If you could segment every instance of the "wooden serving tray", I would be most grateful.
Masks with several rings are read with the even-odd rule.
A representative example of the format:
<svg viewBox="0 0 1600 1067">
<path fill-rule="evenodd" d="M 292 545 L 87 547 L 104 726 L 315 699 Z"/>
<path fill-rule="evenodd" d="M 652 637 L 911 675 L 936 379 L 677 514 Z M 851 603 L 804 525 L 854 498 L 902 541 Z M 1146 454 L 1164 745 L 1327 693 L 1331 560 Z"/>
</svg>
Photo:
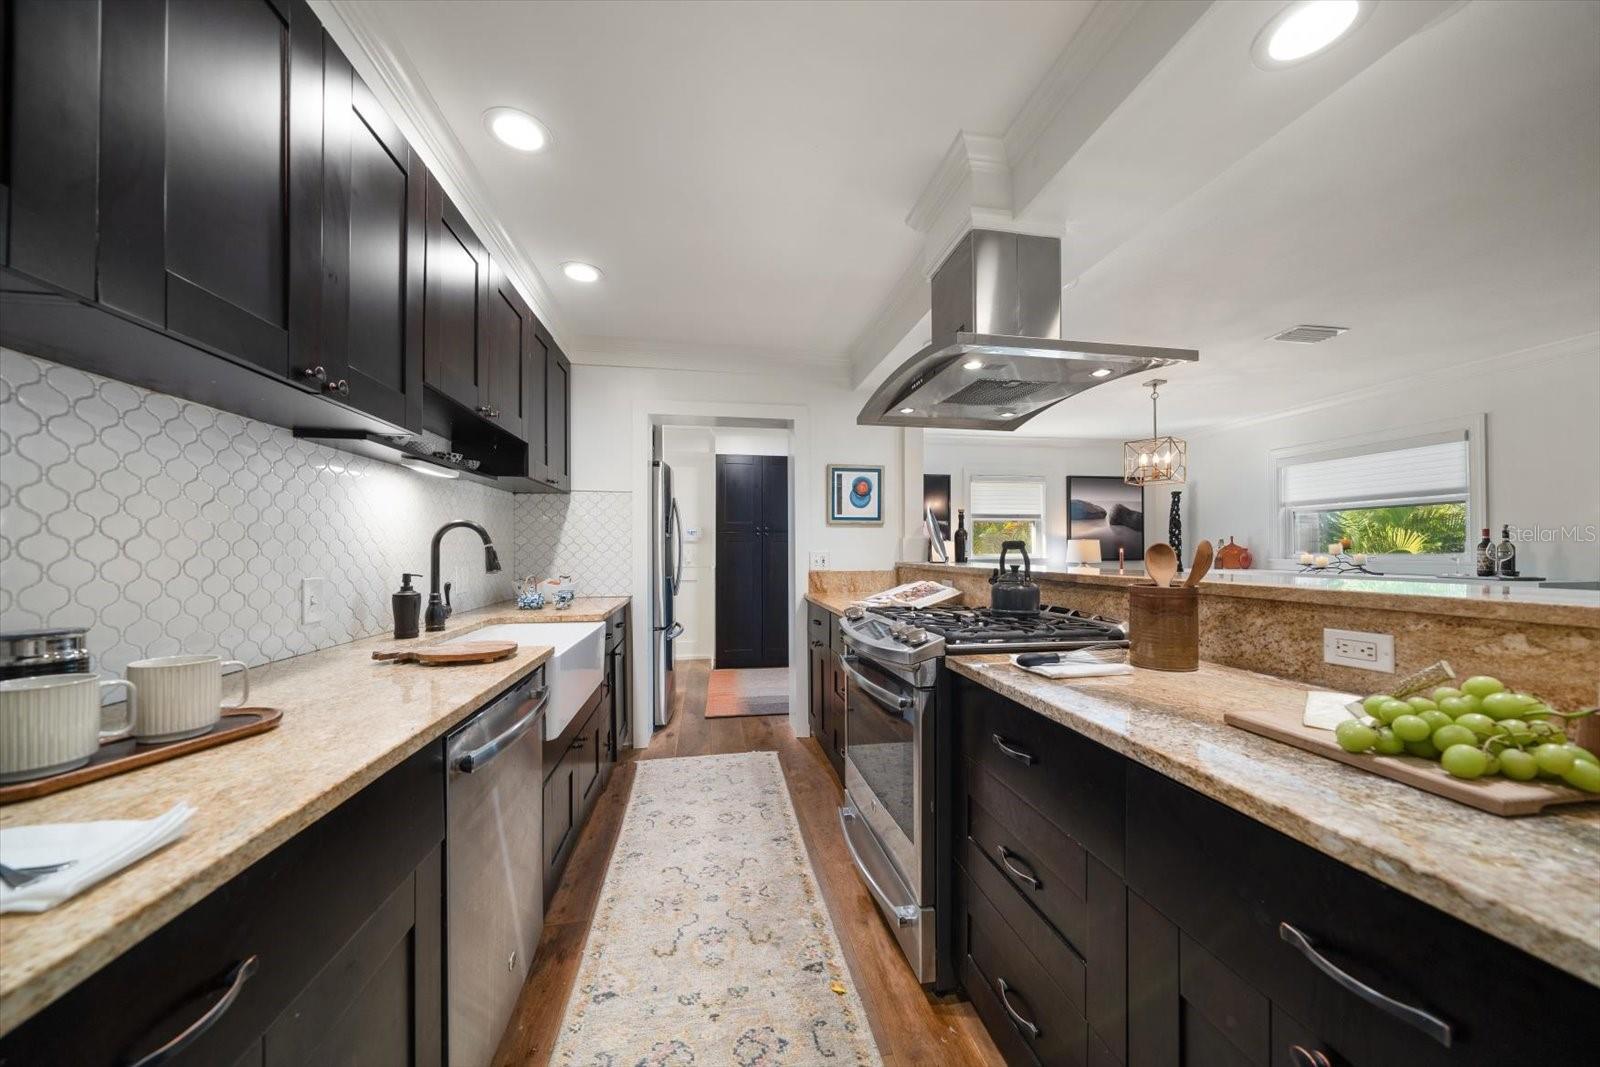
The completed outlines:
<svg viewBox="0 0 1600 1067">
<path fill-rule="evenodd" d="M 519 646 L 515 641 L 494 641 L 458 642 L 447 645 L 427 646 L 419 648 L 396 648 L 376 650 L 372 653 L 373 660 L 430 665 L 472 664 L 493 662 L 515 655 Z"/>
<path fill-rule="evenodd" d="M 1475 780 L 1458 779 L 1450 775 L 1437 762 L 1407 755 L 1393 756 L 1346 752 L 1335 742 L 1333 732 L 1304 725 L 1301 710 L 1226 712 L 1223 719 L 1227 724 L 1500 816 L 1536 815 L 1548 806 L 1600 800 L 1600 794 L 1589 794 L 1567 786 L 1539 780 L 1520 782 L 1499 777 Z"/>
<path fill-rule="evenodd" d="M 273 708 L 239 708 L 223 710 L 217 724 L 206 734 L 168 742 L 142 745 L 129 738 L 103 744 L 85 765 L 49 776 L 0 786 L 0 805 L 36 798 L 265 732 L 276 727 L 282 718 L 281 710 Z"/>
</svg>

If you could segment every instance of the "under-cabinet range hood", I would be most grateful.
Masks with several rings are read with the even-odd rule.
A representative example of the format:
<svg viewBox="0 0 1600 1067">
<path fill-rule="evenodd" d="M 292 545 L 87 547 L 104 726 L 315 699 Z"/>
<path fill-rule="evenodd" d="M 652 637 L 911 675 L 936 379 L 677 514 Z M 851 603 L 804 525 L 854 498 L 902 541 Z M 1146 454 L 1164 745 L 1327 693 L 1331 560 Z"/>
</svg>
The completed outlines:
<svg viewBox="0 0 1600 1067">
<path fill-rule="evenodd" d="M 932 278 L 932 341 L 886 379 L 858 415 L 858 424 L 940 428 L 1012 430 L 1067 397 L 1115 379 L 1199 358 L 1196 350 L 1061 340 L 1060 242 L 1055 238 L 974 229 L 963 237 Z"/>
</svg>

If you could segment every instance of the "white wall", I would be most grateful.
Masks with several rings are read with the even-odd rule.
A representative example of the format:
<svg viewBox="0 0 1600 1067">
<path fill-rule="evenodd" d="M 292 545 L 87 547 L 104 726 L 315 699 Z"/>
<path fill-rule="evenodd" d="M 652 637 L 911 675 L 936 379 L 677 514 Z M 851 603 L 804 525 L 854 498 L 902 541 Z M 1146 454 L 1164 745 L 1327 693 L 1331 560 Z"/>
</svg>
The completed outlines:
<svg viewBox="0 0 1600 1067">
<path fill-rule="evenodd" d="M 1034 442 L 1001 432 L 977 436 L 950 435 L 928 430 L 924 437 L 925 473 L 951 475 L 952 522 L 955 509 L 967 509 L 968 480 L 974 476 L 1035 476 L 1044 478 L 1046 489 L 1046 518 L 1047 562 L 1064 567 L 1068 532 L 1066 482 L 1068 476 L 1121 476 L 1122 443 L 1113 441 L 1086 441 Z M 1165 529 L 1166 497 L 1148 492 L 1146 504 L 1146 540 L 1152 536 L 1151 517 L 1159 518 L 1156 540 L 1161 540 Z"/>
<path fill-rule="evenodd" d="M 649 577 L 649 466 L 651 417 L 657 415 L 778 420 L 793 424 L 791 509 L 794 564 L 791 574 L 791 664 L 803 664 L 804 596 L 810 552 L 825 551 L 834 569 L 889 569 L 898 555 L 902 526 L 899 509 L 893 505 L 902 493 L 902 430 L 859 426 L 854 422 L 865 397 L 823 374 L 805 376 L 770 372 L 686 372 L 579 364 L 573 367 L 574 490 L 633 492 L 634 511 L 633 592 L 637 605 L 633 638 L 642 662 L 647 664 L 650 646 Z M 833 527 L 825 523 L 825 466 L 830 463 L 858 463 L 884 466 L 884 525 Z M 649 737 L 650 677 L 646 668 L 636 676 L 636 736 L 641 744 Z M 791 670 L 791 724 L 801 736 L 808 732 L 805 708 L 805 670 Z"/>
<path fill-rule="evenodd" d="M 1453 374 L 1386 383 L 1363 397 L 1189 438 L 1188 542 L 1202 536 L 1232 536 L 1251 547 L 1260 566 L 1273 552 L 1275 524 L 1268 455 L 1275 449 L 1388 430 L 1402 435 L 1410 423 L 1483 413 L 1486 421 L 1487 516 L 1475 526 L 1490 525 L 1497 539 L 1503 522 L 1525 528 L 1588 530 L 1587 538 L 1520 542 L 1518 552 L 1519 569 L 1525 573 L 1564 578 L 1600 578 L 1600 544 L 1593 537 L 1600 520 L 1600 340 L 1591 336 L 1578 342 L 1466 368 Z"/>
</svg>

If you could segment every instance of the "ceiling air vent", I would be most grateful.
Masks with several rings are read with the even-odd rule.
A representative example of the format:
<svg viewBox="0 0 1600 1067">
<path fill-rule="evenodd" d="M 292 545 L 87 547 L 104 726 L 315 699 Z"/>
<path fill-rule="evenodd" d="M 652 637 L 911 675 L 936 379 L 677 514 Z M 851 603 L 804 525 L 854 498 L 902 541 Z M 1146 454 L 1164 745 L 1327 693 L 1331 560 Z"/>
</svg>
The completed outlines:
<svg viewBox="0 0 1600 1067">
<path fill-rule="evenodd" d="M 1340 327 L 1313 325 L 1298 325 L 1273 336 L 1271 339 L 1278 341 L 1302 344 L 1311 344 L 1321 342 L 1338 336 L 1349 329 L 1345 327 Z"/>
</svg>

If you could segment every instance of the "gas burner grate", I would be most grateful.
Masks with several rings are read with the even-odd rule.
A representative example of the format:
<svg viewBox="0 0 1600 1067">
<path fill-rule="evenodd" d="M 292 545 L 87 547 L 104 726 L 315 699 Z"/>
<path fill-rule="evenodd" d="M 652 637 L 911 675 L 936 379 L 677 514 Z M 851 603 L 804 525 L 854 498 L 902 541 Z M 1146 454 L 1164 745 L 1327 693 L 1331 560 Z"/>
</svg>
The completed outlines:
<svg viewBox="0 0 1600 1067">
<path fill-rule="evenodd" d="M 1068 649 L 1096 645 L 1126 646 L 1126 635 L 1121 626 L 1108 620 L 1069 609 L 1048 607 L 1035 614 L 998 613 L 988 609 L 937 608 L 923 609 L 901 608 L 881 608 L 874 611 L 898 624 L 920 628 L 945 639 L 947 652 L 976 651 L 991 647 L 1026 645 L 1031 647 Z"/>
</svg>

